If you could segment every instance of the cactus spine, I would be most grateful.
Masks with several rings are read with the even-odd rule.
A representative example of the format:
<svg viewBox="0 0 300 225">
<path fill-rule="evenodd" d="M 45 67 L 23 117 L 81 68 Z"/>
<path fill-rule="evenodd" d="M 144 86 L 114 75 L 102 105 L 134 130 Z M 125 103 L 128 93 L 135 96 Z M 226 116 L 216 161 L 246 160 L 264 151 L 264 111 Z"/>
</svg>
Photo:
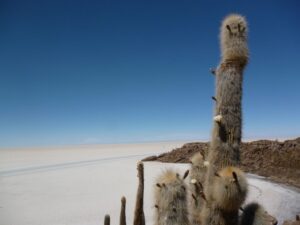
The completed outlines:
<svg viewBox="0 0 300 225">
<path fill-rule="evenodd" d="M 182 179 L 178 174 L 171 170 L 167 170 L 158 178 L 157 183 L 155 187 L 155 191 L 156 211 L 155 215 L 156 219 L 155 225 L 189 225 L 187 206 L 187 190 L 184 181 L 187 175 L 187 171 Z"/>
<path fill-rule="evenodd" d="M 126 198 L 123 196 L 121 199 L 121 205 L 120 220 L 120 225 L 126 225 Z"/>
<path fill-rule="evenodd" d="M 243 174 L 236 168 L 230 168 L 222 169 L 229 166 L 237 166 L 239 163 L 239 149 L 241 141 L 242 121 L 242 113 L 241 108 L 243 72 L 248 60 L 247 33 L 247 24 L 245 18 L 239 15 L 232 14 L 224 19 L 221 26 L 221 47 L 222 57 L 220 65 L 214 72 L 216 79 L 215 111 L 213 132 L 208 157 L 210 164 L 208 168 L 205 185 L 205 195 L 207 199 L 201 214 L 202 225 L 217 225 L 221 224 L 228 225 L 236 225 L 238 222 L 238 208 L 243 201 L 247 192 L 247 188 L 243 188 L 246 183 Z M 237 191 L 237 183 L 229 183 L 236 178 L 239 180 L 242 191 Z M 233 193 L 229 192 L 233 189 Z"/>
<path fill-rule="evenodd" d="M 136 202 L 134 216 L 134 220 L 133 225 L 145 225 L 145 217 L 143 209 L 144 195 L 144 166 L 142 162 L 139 162 L 137 166 L 139 182 L 136 199 Z"/>
</svg>

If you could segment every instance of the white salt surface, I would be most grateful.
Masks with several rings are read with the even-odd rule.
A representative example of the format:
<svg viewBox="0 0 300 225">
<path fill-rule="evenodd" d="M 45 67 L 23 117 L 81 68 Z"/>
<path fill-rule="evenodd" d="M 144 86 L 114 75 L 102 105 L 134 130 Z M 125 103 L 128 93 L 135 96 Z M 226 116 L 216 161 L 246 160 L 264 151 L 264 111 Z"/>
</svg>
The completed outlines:
<svg viewBox="0 0 300 225">
<path fill-rule="evenodd" d="M 120 198 L 125 195 L 127 199 L 127 223 L 132 224 L 137 185 L 136 164 L 139 160 L 149 155 L 157 154 L 181 146 L 184 142 L 162 142 L 158 143 L 115 145 L 76 146 L 67 148 L 27 149 L 14 149 L 0 150 L 0 225 L 75 225 L 80 224 L 90 225 L 103 224 L 105 214 L 111 214 L 111 224 L 119 224 Z M 260 203 L 273 215 L 279 220 L 279 224 L 285 219 L 292 219 L 300 210 L 300 194 L 298 190 L 271 183 L 257 176 L 249 175 L 250 191 L 248 201 L 256 201 Z M 188 168 L 188 164 L 169 164 L 150 162 L 145 164 L 145 203 L 144 207 L 147 224 L 153 224 L 154 203 L 153 198 L 153 188 L 156 178 L 160 172 L 167 168 L 174 168 L 183 174 Z"/>
</svg>

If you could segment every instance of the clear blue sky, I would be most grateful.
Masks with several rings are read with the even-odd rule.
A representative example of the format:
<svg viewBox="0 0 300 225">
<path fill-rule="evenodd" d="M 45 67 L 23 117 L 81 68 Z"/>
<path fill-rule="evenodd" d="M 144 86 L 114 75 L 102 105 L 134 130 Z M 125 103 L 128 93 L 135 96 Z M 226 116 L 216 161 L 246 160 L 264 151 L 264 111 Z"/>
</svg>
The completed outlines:
<svg viewBox="0 0 300 225">
<path fill-rule="evenodd" d="M 213 103 L 211 97 L 214 93 L 214 78 L 209 72 L 209 68 L 217 65 L 220 57 L 218 34 L 221 20 L 229 13 L 236 12 L 246 16 L 250 26 L 249 41 L 251 60 L 245 72 L 243 105 L 244 119 L 243 135 L 245 139 L 270 137 L 275 138 L 300 136 L 300 9 L 300 1 L 275 1 L 271 0 L 227 1 L 212 0 L 202 1 L 153 0 L 149 1 L 135 0 L 80 1 L 70 0 L 33 1 L 1 0 L 0 5 L 0 147 L 123 142 L 196 139 L 202 140 L 209 138 L 212 126 Z"/>
</svg>

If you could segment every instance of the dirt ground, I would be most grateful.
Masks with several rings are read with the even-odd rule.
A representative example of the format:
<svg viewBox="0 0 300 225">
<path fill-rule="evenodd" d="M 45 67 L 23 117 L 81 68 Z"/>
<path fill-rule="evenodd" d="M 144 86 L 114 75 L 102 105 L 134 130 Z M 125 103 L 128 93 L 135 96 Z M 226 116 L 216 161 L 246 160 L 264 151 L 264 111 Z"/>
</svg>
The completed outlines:
<svg viewBox="0 0 300 225">
<path fill-rule="evenodd" d="M 300 188 L 300 136 L 299 138 L 282 142 L 277 141 L 263 140 L 242 143 L 241 148 L 241 167 L 244 171 L 266 177 L 273 181 L 291 185 Z M 192 155 L 200 151 L 205 154 L 208 152 L 209 143 L 204 143 L 197 142 L 193 143 L 189 143 L 185 144 L 180 148 L 175 149 L 169 152 L 156 156 L 147 157 L 142 161 L 156 161 L 178 163 L 188 163 Z"/>
</svg>

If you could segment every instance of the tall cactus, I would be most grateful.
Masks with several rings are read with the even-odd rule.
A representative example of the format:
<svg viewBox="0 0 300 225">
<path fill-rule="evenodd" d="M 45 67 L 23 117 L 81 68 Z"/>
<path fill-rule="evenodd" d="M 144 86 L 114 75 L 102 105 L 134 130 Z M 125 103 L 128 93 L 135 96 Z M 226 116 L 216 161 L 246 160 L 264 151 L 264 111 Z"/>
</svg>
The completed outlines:
<svg viewBox="0 0 300 225">
<path fill-rule="evenodd" d="M 145 225 L 145 217 L 143 208 L 144 196 L 144 166 L 142 162 L 139 162 L 137 166 L 139 183 L 137 192 L 135 209 L 134 216 L 134 220 L 133 225 Z"/>
<path fill-rule="evenodd" d="M 214 196 L 220 192 L 228 192 L 230 187 L 234 190 L 235 186 L 223 186 L 222 182 L 227 182 L 228 176 L 222 169 L 229 166 L 237 166 L 240 160 L 239 151 L 242 133 L 242 112 L 241 108 L 243 72 L 248 60 L 247 33 L 247 24 L 245 18 L 239 15 L 233 14 L 224 19 L 221 26 L 221 46 L 222 58 L 219 66 L 214 72 L 216 79 L 215 111 L 213 132 L 208 155 L 208 160 L 210 164 L 208 168 L 204 190 L 207 201 L 206 201 L 201 215 L 202 225 L 236 225 L 238 222 L 238 207 L 229 208 L 223 209 L 228 204 L 221 201 L 231 201 L 235 199 L 243 199 L 246 197 L 240 192 L 235 192 L 234 195 L 227 195 L 222 200 L 222 196 Z M 234 180 L 237 173 L 231 173 L 229 178 Z M 239 204 L 243 203 L 240 200 Z"/>
<path fill-rule="evenodd" d="M 186 172 L 182 178 L 172 170 L 167 170 L 158 178 L 157 183 L 155 187 L 155 191 L 156 211 L 155 209 L 156 220 L 155 225 L 189 225 L 188 213 L 187 206 L 187 189 L 184 180 L 189 172 Z"/>
<path fill-rule="evenodd" d="M 222 57 L 220 65 L 215 72 L 216 76 L 216 95 L 214 123 L 212 138 L 208 156 L 208 161 L 216 167 L 210 167 L 208 173 L 214 172 L 226 166 L 235 166 L 239 164 L 239 149 L 241 141 L 242 131 L 242 111 L 241 107 L 242 95 L 243 70 L 248 60 L 247 37 L 247 24 L 244 17 L 237 15 L 230 15 L 224 19 L 221 28 L 221 43 Z M 212 174 L 208 176 L 213 178 Z"/>
</svg>

